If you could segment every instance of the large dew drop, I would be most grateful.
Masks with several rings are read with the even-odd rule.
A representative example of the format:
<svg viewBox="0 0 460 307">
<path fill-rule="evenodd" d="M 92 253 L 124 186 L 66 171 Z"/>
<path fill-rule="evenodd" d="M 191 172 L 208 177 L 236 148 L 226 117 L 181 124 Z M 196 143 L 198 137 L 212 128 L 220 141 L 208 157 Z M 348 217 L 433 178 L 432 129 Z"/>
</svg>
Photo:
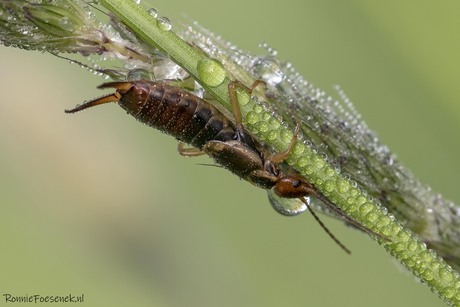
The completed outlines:
<svg viewBox="0 0 460 307">
<path fill-rule="evenodd" d="M 252 68 L 254 75 L 264 81 L 271 86 L 274 87 L 283 81 L 284 75 L 281 70 L 279 61 L 273 57 L 260 57 L 254 64 L 253 68 Z"/>
<path fill-rule="evenodd" d="M 310 204 L 310 197 L 305 197 L 306 204 L 297 198 L 283 198 L 279 196 L 272 190 L 268 190 L 268 199 L 274 210 L 283 215 L 288 216 L 294 216 L 299 214 L 307 210 L 307 204 Z"/>
<path fill-rule="evenodd" d="M 207 85 L 211 87 L 215 87 L 223 83 L 226 77 L 226 72 L 222 64 L 218 61 L 210 58 L 206 58 L 199 61 L 197 66 L 198 74 L 199 78 Z"/>
</svg>

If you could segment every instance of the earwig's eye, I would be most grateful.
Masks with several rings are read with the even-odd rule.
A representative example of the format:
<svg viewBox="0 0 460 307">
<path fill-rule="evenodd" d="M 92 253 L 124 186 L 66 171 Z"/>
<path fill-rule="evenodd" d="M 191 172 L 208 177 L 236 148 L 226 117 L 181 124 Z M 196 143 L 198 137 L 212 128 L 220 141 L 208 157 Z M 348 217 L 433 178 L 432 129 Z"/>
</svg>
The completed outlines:
<svg viewBox="0 0 460 307">
<path fill-rule="evenodd" d="M 299 180 L 295 180 L 292 182 L 292 186 L 295 188 L 297 188 L 301 185 L 301 181 Z"/>
</svg>

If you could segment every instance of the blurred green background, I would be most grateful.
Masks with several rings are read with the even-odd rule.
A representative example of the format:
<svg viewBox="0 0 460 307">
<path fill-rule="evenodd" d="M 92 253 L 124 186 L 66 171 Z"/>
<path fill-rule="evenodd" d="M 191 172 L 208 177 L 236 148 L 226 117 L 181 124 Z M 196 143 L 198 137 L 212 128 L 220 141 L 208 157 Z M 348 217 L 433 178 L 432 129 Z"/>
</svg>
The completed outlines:
<svg viewBox="0 0 460 307">
<path fill-rule="evenodd" d="M 16 295 L 35 294 L 48 295 L 85 294 L 85 306 L 370 306 L 420 306 L 443 306 L 442 302 L 396 263 L 384 250 L 364 235 L 345 227 L 341 222 L 322 217 L 326 224 L 354 253 L 349 257 L 335 245 L 308 214 L 294 218 L 279 217 L 270 207 L 264 191 L 254 188 L 222 169 L 197 165 L 209 162 L 206 158 L 189 159 L 178 156 L 174 139 L 139 124 L 114 105 L 108 105 L 72 116 L 65 115 L 63 110 L 102 94 L 96 88 L 103 80 L 76 66 L 44 54 L 1 47 L 0 157 L 0 237 L 1 243 L 0 292 Z M 369 125 L 419 179 L 455 202 L 460 200 L 458 183 L 460 149 L 459 58 L 460 51 L 459 20 L 460 3 L 453 1 L 434 2 L 430 1 L 301 1 L 287 0 L 273 4 L 265 1 L 150 1 L 152 6 L 177 24 L 185 14 L 245 50 L 263 52 L 256 46 L 263 41 L 278 49 L 280 58 L 288 60 L 309 80 L 331 94 L 333 85 L 340 84 Z"/>
</svg>

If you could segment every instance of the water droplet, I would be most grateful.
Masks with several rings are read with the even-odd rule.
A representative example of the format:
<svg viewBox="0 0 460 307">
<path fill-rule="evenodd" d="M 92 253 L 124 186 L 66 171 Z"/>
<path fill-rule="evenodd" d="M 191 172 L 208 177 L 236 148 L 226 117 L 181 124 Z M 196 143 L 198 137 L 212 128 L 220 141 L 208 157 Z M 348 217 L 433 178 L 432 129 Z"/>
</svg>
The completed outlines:
<svg viewBox="0 0 460 307">
<path fill-rule="evenodd" d="M 283 80 L 284 76 L 280 68 L 280 66 L 276 58 L 272 57 L 261 58 L 254 63 L 253 72 L 256 78 L 259 78 L 264 81 L 268 84 L 272 86 L 276 86 L 278 84 Z"/>
<path fill-rule="evenodd" d="M 264 108 L 260 105 L 255 105 L 253 109 L 258 115 L 259 113 L 259 118 L 261 119 L 262 112 L 264 112 Z"/>
<path fill-rule="evenodd" d="M 300 145 L 301 144 L 296 144 L 293 149 L 292 152 L 293 155 L 298 156 L 302 155 L 305 151 L 305 147 Z"/>
<path fill-rule="evenodd" d="M 439 275 L 444 282 L 449 282 L 453 279 L 453 275 L 451 271 L 444 269 L 440 269 L 439 271 Z"/>
<path fill-rule="evenodd" d="M 263 121 L 259 121 L 255 126 L 258 131 L 261 132 L 265 133 L 266 132 L 269 130 L 269 127 L 267 123 Z"/>
<path fill-rule="evenodd" d="M 157 20 L 157 25 L 159 29 L 164 31 L 168 31 L 172 29 L 172 25 L 170 21 L 167 17 L 159 17 Z"/>
<path fill-rule="evenodd" d="M 360 213 L 364 215 L 365 214 L 367 214 L 373 211 L 374 207 L 373 204 L 367 202 L 363 204 L 359 207 L 359 209 Z"/>
<path fill-rule="evenodd" d="M 62 17 L 59 21 L 61 28 L 67 31 L 72 31 L 73 29 L 73 24 L 69 19 L 68 17 Z"/>
<path fill-rule="evenodd" d="M 269 190 L 268 195 L 269 201 L 273 208 L 279 213 L 286 216 L 294 216 L 299 214 L 303 212 L 307 209 L 307 205 L 298 199 L 282 198 L 277 195 L 273 190 Z M 305 200 L 308 205 L 310 204 L 310 198 L 306 196 Z"/>
<path fill-rule="evenodd" d="M 257 114 L 258 113 L 252 112 L 254 111 L 249 111 L 251 112 L 248 112 L 246 116 L 246 120 L 249 125 L 253 125 L 258 122 L 258 118 L 259 118 Z"/>
<path fill-rule="evenodd" d="M 268 140 L 272 141 L 276 139 L 278 135 L 276 130 L 270 130 L 267 134 L 267 140 Z"/>
<path fill-rule="evenodd" d="M 413 240 L 409 242 L 407 246 L 407 250 L 411 252 L 415 252 L 416 251 L 419 249 L 419 245 L 417 241 Z"/>
<path fill-rule="evenodd" d="M 428 271 L 426 271 L 422 274 L 422 278 L 423 277 L 425 281 L 431 281 L 434 277 L 432 271 L 426 270 Z"/>
<path fill-rule="evenodd" d="M 157 10 L 154 8 L 150 8 L 149 7 L 148 12 L 150 15 L 151 16 L 154 18 L 157 18 L 158 14 Z"/>
<path fill-rule="evenodd" d="M 337 191 L 340 193 L 344 193 L 348 192 L 349 188 L 349 184 L 347 180 L 339 178 L 336 183 L 337 187 Z"/>
<path fill-rule="evenodd" d="M 328 192 L 329 193 L 334 191 L 336 187 L 333 181 L 329 180 L 326 180 L 323 185 L 324 192 Z"/>
<path fill-rule="evenodd" d="M 296 163 L 296 166 L 300 167 L 304 167 L 308 165 L 309 163 L 309 159 L 306 157 L 303 156 L 299 158 Z"/>
<path fill-rule="evenodd" d="M 281 125 L 281 120 L 278 116 L 278 114 L 274 112 L 270 112 L 269 124 L 274 128 L 276 129 L 280 127 Z M 268 106 L 265 108 L 269 108 Z"/>
<path fill-rule="evenodd" d="M 222 64 L 218 60 L 209 58 L 206 58 L 199 61 L 197 66 L 198 74 L 199 78 L 207 85 L 211 87 L 215 87 L 223 83 L 226 77 L 226 72 Z"/>
<path fill-rule="evenodd" d="M 292 132 L 286 129 L 282 129 L 284 130 L 281 130 L 280 135 L 282 141 L 288 143 L 292 140 L 293 134 Z"/>
</svg>

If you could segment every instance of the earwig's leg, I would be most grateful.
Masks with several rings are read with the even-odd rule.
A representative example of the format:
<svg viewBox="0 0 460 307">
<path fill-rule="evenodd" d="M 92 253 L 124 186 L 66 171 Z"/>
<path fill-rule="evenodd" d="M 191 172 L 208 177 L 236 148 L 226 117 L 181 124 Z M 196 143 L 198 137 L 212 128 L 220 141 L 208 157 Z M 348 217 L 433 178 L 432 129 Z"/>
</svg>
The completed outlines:
<svg viewBox="0 0 460 307">
<path fill-rule="evenodd" d="M 236 128 L 239 140 L 244 139 L 244 131 L 242 122 L 242 118 L 240 106 L 238 101 L 237 92 L 237 87 L 245 91 L 249 94 L 251 94 L 255 88 L 261 84 L 267 84 L 262 80 L 255 80 L 250 88 L 245 85 L 238 80 L 234 80 L 229 83 L 228 87 L 229 95 L 232 107 L 233 114 L 235 119 Z"/>
<path fill-rule="evenodd" d="M 251 95 L 252 93 L 255 89 L 257 87 L 260 85 L 266 86 L 266 82 L 262 80 L 258 79 L 254 81 L 250 88 L 250 91 Z"/>
<path fill-rule="evenodd" d="M 232 107 L 233 114 L 235 118 L 235 123 L 239 139 L 243 136 L 243 132 L 242 117 L 237 95 L 237 88 L 239 88 L 248 92 L 249 94 L 251 91 L 251 89 L 247 87 L 243 84 L 241 82 L 234 80 L 236 81 L 231 81 L 228 86 L 228 88 L 230 100 Z"/>
<path fill-rule="evenodd" d="M 192 147 L 186 148 L 185 146 L 187 145 L 183 142 L 179 142 L 178 145 L 178 151 L 180 155 L 189 157 L 193 157 L 200 156 L 206 154 L 206 153 L 196 148 Z"/>
<path fill-rule="evenodd" d="M 242 121 L 242 117 L 237 95 L 237 88 L 244 90 L 250 94 L 251 94 L 256 87 L 262 84 L 265 85 L 266 83 L 262 80 L 255 80 L 251 86 L 251 88 L 249 88 L 237 80 L 229 82 L 228 88 L 230 99 L 232 106 L 234 116 L 238 134 L 240 139 L 244 137 Z M 289 146 L 286 150 L 272 155 L 266 159 L 266 170 L 271 169 L 272 165 L 280 163 L 284 161 L 291 152 L 297 141 L 297 136 L 300 131 L 301 125 L 297 123 L 294 133 Z"/>
<path fill-rule="evenodd" d="M 267 84 L 262 80 L 255 80 L 251 86 L 250 88 L 245 85 L 239 81 L 238 80 L 234 80 L 229 83 L 228 88 L 233 114 L 235 118 L 235 122 L 237 127 L 241 132 L 243 130 L 242 119 L 242 117 L 237 95 L 237 88 L 239 88 L 245 91 L 249 94 L 252 94 L 255 88 L 261 84 Z"/>
<path fill-rule="evenodd" d="M 297 124 L 294 133 L 289 146 L 286 150 L 272 155 L 267 158 L 267 162 L 269 162 L 273 164 L 277 164 L 283 162 L 288 156 L 291 152 L 296 143 L 298 138 L 297 137 L 301 127 L 299 122 Z"/>
</svg>

